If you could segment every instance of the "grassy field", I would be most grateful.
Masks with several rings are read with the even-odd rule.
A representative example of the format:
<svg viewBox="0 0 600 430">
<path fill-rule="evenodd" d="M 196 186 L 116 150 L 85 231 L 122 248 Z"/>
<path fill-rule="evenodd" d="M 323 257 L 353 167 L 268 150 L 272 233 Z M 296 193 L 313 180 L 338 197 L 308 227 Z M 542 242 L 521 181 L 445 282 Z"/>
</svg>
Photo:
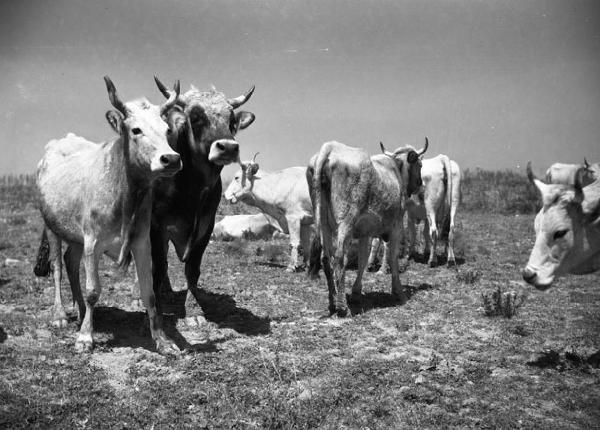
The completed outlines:
<svg viewBox="0 0 600 430">
<path fill-rule="evenodd" d="M 206 323 L 194 329 L 167 315 L 168 334 L 187 350 L 181 357 L 162 357 L 153 351 L 143 313 L 128 311 L 131 275 L 118 272 L 108 260 L 102 266 L 103 293 L 95 315 L 97 349 L 91 354 L 76 355 L 73 348 L 77 329 L 75 317 L 65 330 L 54 329 L 48 324 L 53 300 L 52 278 L 37 279 L 32 271 L 42 226 L 29 184 L 0 186 L 0 428 L 330 428 L 373 429 L 396 428 L 538 428 L 543 429 L 600 428 L 600 292 L 598 275 L 564 278 L 544 294 L 521 285 L 519 272 L 533 244 L 533 215 L 500 215 L 499 211 L 473 212 L 459 211 L 460 229 L 458 244 L 460 260 L 458 271 L 411 262 L 401 279 L 410 291 L 408 303 L 400 307 L 390 293 L 390 278 L 371 273 L 365 274 L 363 306 L 346 319 L 326 318 L 327 300 L 325 281 L 311 282 L 303 273 L 291 274 L 284 272 L 287 245 L 284 241 L 214 242 L 209 246 L 202 268 L 203 301 Z M 512 318 L 487 316 L 482 296 L 497 290 L 516 292 L 525 299 Z M 175 288 L 184 288 L 182 265 L 171 255 L 171 278 Z"/>
</svg>

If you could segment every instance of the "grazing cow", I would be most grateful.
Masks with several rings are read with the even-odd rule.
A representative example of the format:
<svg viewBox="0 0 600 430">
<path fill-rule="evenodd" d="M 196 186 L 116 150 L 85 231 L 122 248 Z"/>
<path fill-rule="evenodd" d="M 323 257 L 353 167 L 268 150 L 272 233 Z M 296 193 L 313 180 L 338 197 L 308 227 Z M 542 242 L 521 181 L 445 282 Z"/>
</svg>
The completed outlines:
<svg viewBox="0 0 600 430">
<path fill-rule="evenodd" d="M 421 161 L 419 157 L 425 152 L 428 144 L 427 140 L 424 150 L 416 151 L 410 146 L 398 148 L 394 153 L 386 152 L 381 143 L 382 154 L 369 157 L 364 150 L 350 147 L 336 141 L 325 143 L 317 154 L 311 158 L 306 174 L 315 213 L 317 236 L 311 250 L 311 274 L 315 276 L 319 268 L 319 254 L 327 281 L 329 293 L 329 312 L 344 317 L 347 313 L 347 301 L 345 291 L 345 273 L 349 243 L 352 237 L 359 239 L 357 277 L 352 289 L 352 301 L 360 300 L 362 287 L 361 280 L 367 261 L 369 249 L 369 238 L 379 236 L 389 242 L 389 259 L 392 271 L 392 291 L 403 303 L 406 299 L 399 278 L 397 252 L 402 230 L 402 221 L 406 198 L 422 185 L 420 174 Z"/>
<path fill-rule="evenodd" d="M 225 192 L 225 198 L 232 203 L 240 201 L 252 206 L 258 207 L 261 211 L 277 220 L 281 229 L 284 233 L 289 234 L 291 251 L 289 264 L 286 271 L 291 272 L 303 270 L 308 258 L 308 249 L 310 245 L 311 226 L 313 222 L 313 216 L 312 207 L 305 175 L 306 167 L 292 167 L 271 173 L 259 170 L 259 166 L 255 161 L 256 154 L 252 161 L 241 163 L 242 169 L 236 173 L 235 177 Z"/>
<path fill-rule="evenodd" d="M 192 86 L 190 90 L 177 97 L 177 106 L 173 109 L 169 118 L 170 125 L 176 130 L 171 139 L 171 145 L 182 157 L 183 169 L 173 177 L 160 179 L 155 186 L 151 233 L 153 272 L 156 291 L 161 291 L 168 296 L 172 294 L 168 273 L 167 257 L 169 241 L 173 243 L 178 258 L 183 262 L 188 291 L 185 306 L 187 325 L 195 325 L 203 321 L 202 311 L 197 303 L 199 295 L 198 282 L 202 257 L 211 236 L 222 191 L 220 173 L 224 165 L 239 161 L 239 144 L 234 138 L 237 132 L 250 126 L 256 117 L 252 113 L 237 109 L 248 101 L 255 88 L 236 98 L 228 98 L 221 92 L 214 89 L 205 93 Z M 158 88 L 168 99 L 173 94 L 159 80 L 155 78 Z"/>
<path fill-rule="evenodd" d="M 170 99 L 161 106 L 153 105 L 145 98 L 125 103 L 121 101 L 111 80 L 105 77 L 109 98 L 115 109 L 107 112 L 106 117 L 111 126 L 120 136 L 113 141 L 97 144 L 70 133 L 63 139 L 49 141 L 46 151 L 38 166 L 37 184 L 39 189 L 41 211 L 46 227 L 44 237 L 48 236 L 55 274 L 55 297 L 54 318 L 60 326 L 67 322 L 60 296 L 61 268 L 61 242 L 66 241 L 65 263 L 74 298 L 78 301 L 80 317 L 85 314 L 75 346 L 77 351 L 87 351 L 93 348 L 93 310 L 101 291 L 98 272 L 99 259 L 104 252 L 118 260 L 119 265 L 126 267 L 133 255 L 144 303 L 147 309 L 152 337 L 160 353 L 178 351 L 177 345 L 165 336 L 160 315 L 156 308 L 151 276 L 150 229 L 152 201 L 152 185 L 159 177 L 172 176 L 181 169 L 180 156 L 169 147 L 167 140 L 168 125 L 163 119 L 174 105 L 179 92 L 178 83 Z M 86 274 L 86 291 L 85 304 L 80 290 L 79 267 L 82 255 Z M 40 261 L 41 266 L 49 266 Z"/>
<path fill-rule="evenodd" d="M 422 191 L 412 196 L 407 201 L 408 249 L 408 256 L 414 255 L 416 236 L 416 223 L 424 220 L 425 252 L 429 252 L 429 258 L 428 263 L 431 268 L 437 264 L 436 248 L 438 237 L 447 235 L 447 265 L 456 264 L 453 246 L 454 242 L 454 224 L 456 211 L 460 200 L 460 187 L 461 173 L 458 164 L 445 155 L 441 154 L 433 158 L 422 160 L 421 176 L 423 183 Z"/>
<path fill-rule="evenodd" d="M 536 237 L 527 265 L 521 272 L 525 281 L 541 290 L 549 288 L 556 277 L 567 273 L 576 274 L 585 274 L 600 270 L 600 179 L 583 188 L 581 180 L 582 172 L 575 175 L 574 185 L 546 184 L 535 177 L 531 170 L 531 162 L 527 166 L 528 177 L 541 193 L 543 206 L 536 216 L 534 225 Z"/>
<path fill-rule="evenodd" d="M 221 240 L 226 240 L 241 239 L 247 236 L 258 239 L 270 239 L 275 231 L 279 229 L 274 224 L 275 220 L 270 219 L 264 214 L 245 214 L 243 215 L 236 215 L 226 216 L 220 221 L 215 224 L 213 231 L 213 238 Z"/>
<path fill-rule="evenodd" d="M 583 188 L 600 178 L 600 163 L 596 163 L 591 165 L 584 159 L 584 164 L 576 164 L 554 163 L 546 170 L 546 182 L 550 184 L 560 184 L 573 186 L 575 182 L 575 178 L 578 172 L 581 176 L 581 184 Z"/>
</svg>

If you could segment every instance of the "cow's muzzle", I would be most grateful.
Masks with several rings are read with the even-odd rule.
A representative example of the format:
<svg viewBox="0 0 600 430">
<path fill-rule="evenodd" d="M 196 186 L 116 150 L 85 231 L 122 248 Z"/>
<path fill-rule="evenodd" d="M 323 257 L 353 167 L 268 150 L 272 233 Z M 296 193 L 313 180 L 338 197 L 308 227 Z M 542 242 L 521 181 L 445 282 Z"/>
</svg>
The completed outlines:
<svg viewBox="0 0 600 430">
<path fill-rule="evenodd" d="M 524 281 L 533 286 L 537 289 L 542 291 L 546 290 L 551 286 L 551 282 L 549 283 L 540 283 L 537 273 L 532 269 L 526 266 L 521 273 Z"/>
<path fill-rule="evenodd" d="M 213 163 L 219 165 L 226 165 L 239 162 L 239 144 L 234 139 L 220 139 L 215 141 L 211 145 L 208 160 Z"/>
</svg>

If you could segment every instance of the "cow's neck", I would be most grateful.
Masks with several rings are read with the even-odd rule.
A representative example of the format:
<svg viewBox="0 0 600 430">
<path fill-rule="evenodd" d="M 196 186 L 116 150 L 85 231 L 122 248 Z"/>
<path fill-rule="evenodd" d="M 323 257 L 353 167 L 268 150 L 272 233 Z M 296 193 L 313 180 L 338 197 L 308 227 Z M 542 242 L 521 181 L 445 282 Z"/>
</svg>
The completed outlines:
<svg viewBox="0 0 600 430">
<path fill-rule="evenodd" d="M 149 218 L 151 205 L 151 183 L 148 177 L 139 172 L 130 160 L 128 139 L 120 136 L 112 145 L 110 169 L 114 169 L 115 173 L 110 189 L 114 189 L 118 194 L 116 200 L 120 207 L 115 209 L 120 214 L 121 228 L 121 238 L 122 244 L 118 261 L 120 265 L 126 266 L 130 260 L 130 251 L 131 243 L 136 234 Z"/>
<path fill-rule="evenodd" d="M 284 215 L 278 204 L 277 195 L 272 191 L 278 188 L 279 183 L 281 179 L 278 175 L 262 171 L 259 176 L 257 176 L 253 179 L 253 183 L 251 191 L 246 198 L 241 200 L 248 204 L 257 207 L 263 212 L 275 218 L 279 221 Z"/>
</svg>

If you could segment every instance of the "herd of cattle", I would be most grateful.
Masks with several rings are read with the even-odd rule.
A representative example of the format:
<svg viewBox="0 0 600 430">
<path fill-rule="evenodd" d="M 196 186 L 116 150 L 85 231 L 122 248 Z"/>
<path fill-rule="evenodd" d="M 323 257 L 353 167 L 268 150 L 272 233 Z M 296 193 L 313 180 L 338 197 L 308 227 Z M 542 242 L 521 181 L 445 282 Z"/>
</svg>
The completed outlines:
<svg viewBox="0 0 600 430">
<path fill-rule="evenodd" d="M 81 326 L 75 346 L 78 351 L 90 351 L 93 346 L 93 311 L 101 292 L 98 271 L 99 258 L 105 253 L 125 268 L 134 261 L 142 301 L 147 311 L 152 336 L 160 353 L 178 352 L 176 344 L 164 334 L 161 307 L 171 291 L 167 256 L 170 242 L 184 265 L 187 288 L 185 311 L 188 318 L 198 314 L 198 282 L 202 257 L 211 237 L 239 237 L 249 232 L 258 237 L 267 237 L 276 232 L 289 235 L 291 253 L 287 270 L 294 272 L 308 268 L 314 278 L 322 267 L 328 284 L 330 314 L 347 315 L 347 300 L 360 301 L 364 269 L 374 265 L 380 242 L 384 249 L 380 271 L 391 270 L 393 294 L 402 302 L 406 296 L 399 278 L 398 258 L 404 233 L 404 213 L 408 222 L 408 246 L 402 248 L 407 257 L 415 252 L 416 223 L 423 221 L 429 264 L 435 266 L 437 240 L 447 235 L 447 263 L 456 264 L 453 248 L 455 217 L 460 198 L 461 173 L 458 164 L 444 155 L 422 159 L 429 146 L 427 138 L 422 150 L 405 145 L 389 153 L 381 143 L 381 154 L 369 156 L 366 151 L 333 141 L 325 143 L 305 167 L 292 167 L 271 173 L 260 169 L 255 155 L 251 161 L 241 162 L 236 133 L 252 124 L 256 116 L 239 108 L 250 99 L 255 87 L 237 98 L 228 98 L 214 88 L 205 92 L 193 87 L 182 95 L 178 81 L 171 90 L 154 78 L 166 101 L 158 106 L 143 98 L 123 103 L 110 78 L 104 77 L 112 109 L 106 113 L 106 119 L 118 136 L 111 141 L 97 144 L 70 133 L 62 139 L 50 141 L 39 164 L 37 182 L 40 193 L 40 207 L 45 226 L 35 269 L 36 275 L 47 275 L 53 262 L 55 290 L 53 322 L 62 328 L 67 320 L 61 297 L 62 264 L 63 259 L 74 300 L 78 303 Z M 547 184 L 535 178 L 528 164 L 528 178 L 541 192 L 543 205 L 535 220 L 536 240 L 528 263 L 522 272 L 524 280 L 540 289 L 548 288 L 556 276 L 565 273 L 590 273 L 600 268 L 600 164 L 589 165 L 587 161 L 582 165 L 555 164 L 547 171 Z M 220 173 L 223 166 L 236 162 L 242 166 L 223 195 L 231 204 L 241 201 L 259 208 L 261 215 L 226 217 L 215 225 L 215 219 L 222 192 Z M 358 241 L 358 271 L 350 296 L 346 296 L 345 277 L 350 241 Z M 86 275 L 85 298 L 81 289 L 78 270 L 82 258 Z M 67 248 L 62 256 L 62 241 Z"/>
</svg>

